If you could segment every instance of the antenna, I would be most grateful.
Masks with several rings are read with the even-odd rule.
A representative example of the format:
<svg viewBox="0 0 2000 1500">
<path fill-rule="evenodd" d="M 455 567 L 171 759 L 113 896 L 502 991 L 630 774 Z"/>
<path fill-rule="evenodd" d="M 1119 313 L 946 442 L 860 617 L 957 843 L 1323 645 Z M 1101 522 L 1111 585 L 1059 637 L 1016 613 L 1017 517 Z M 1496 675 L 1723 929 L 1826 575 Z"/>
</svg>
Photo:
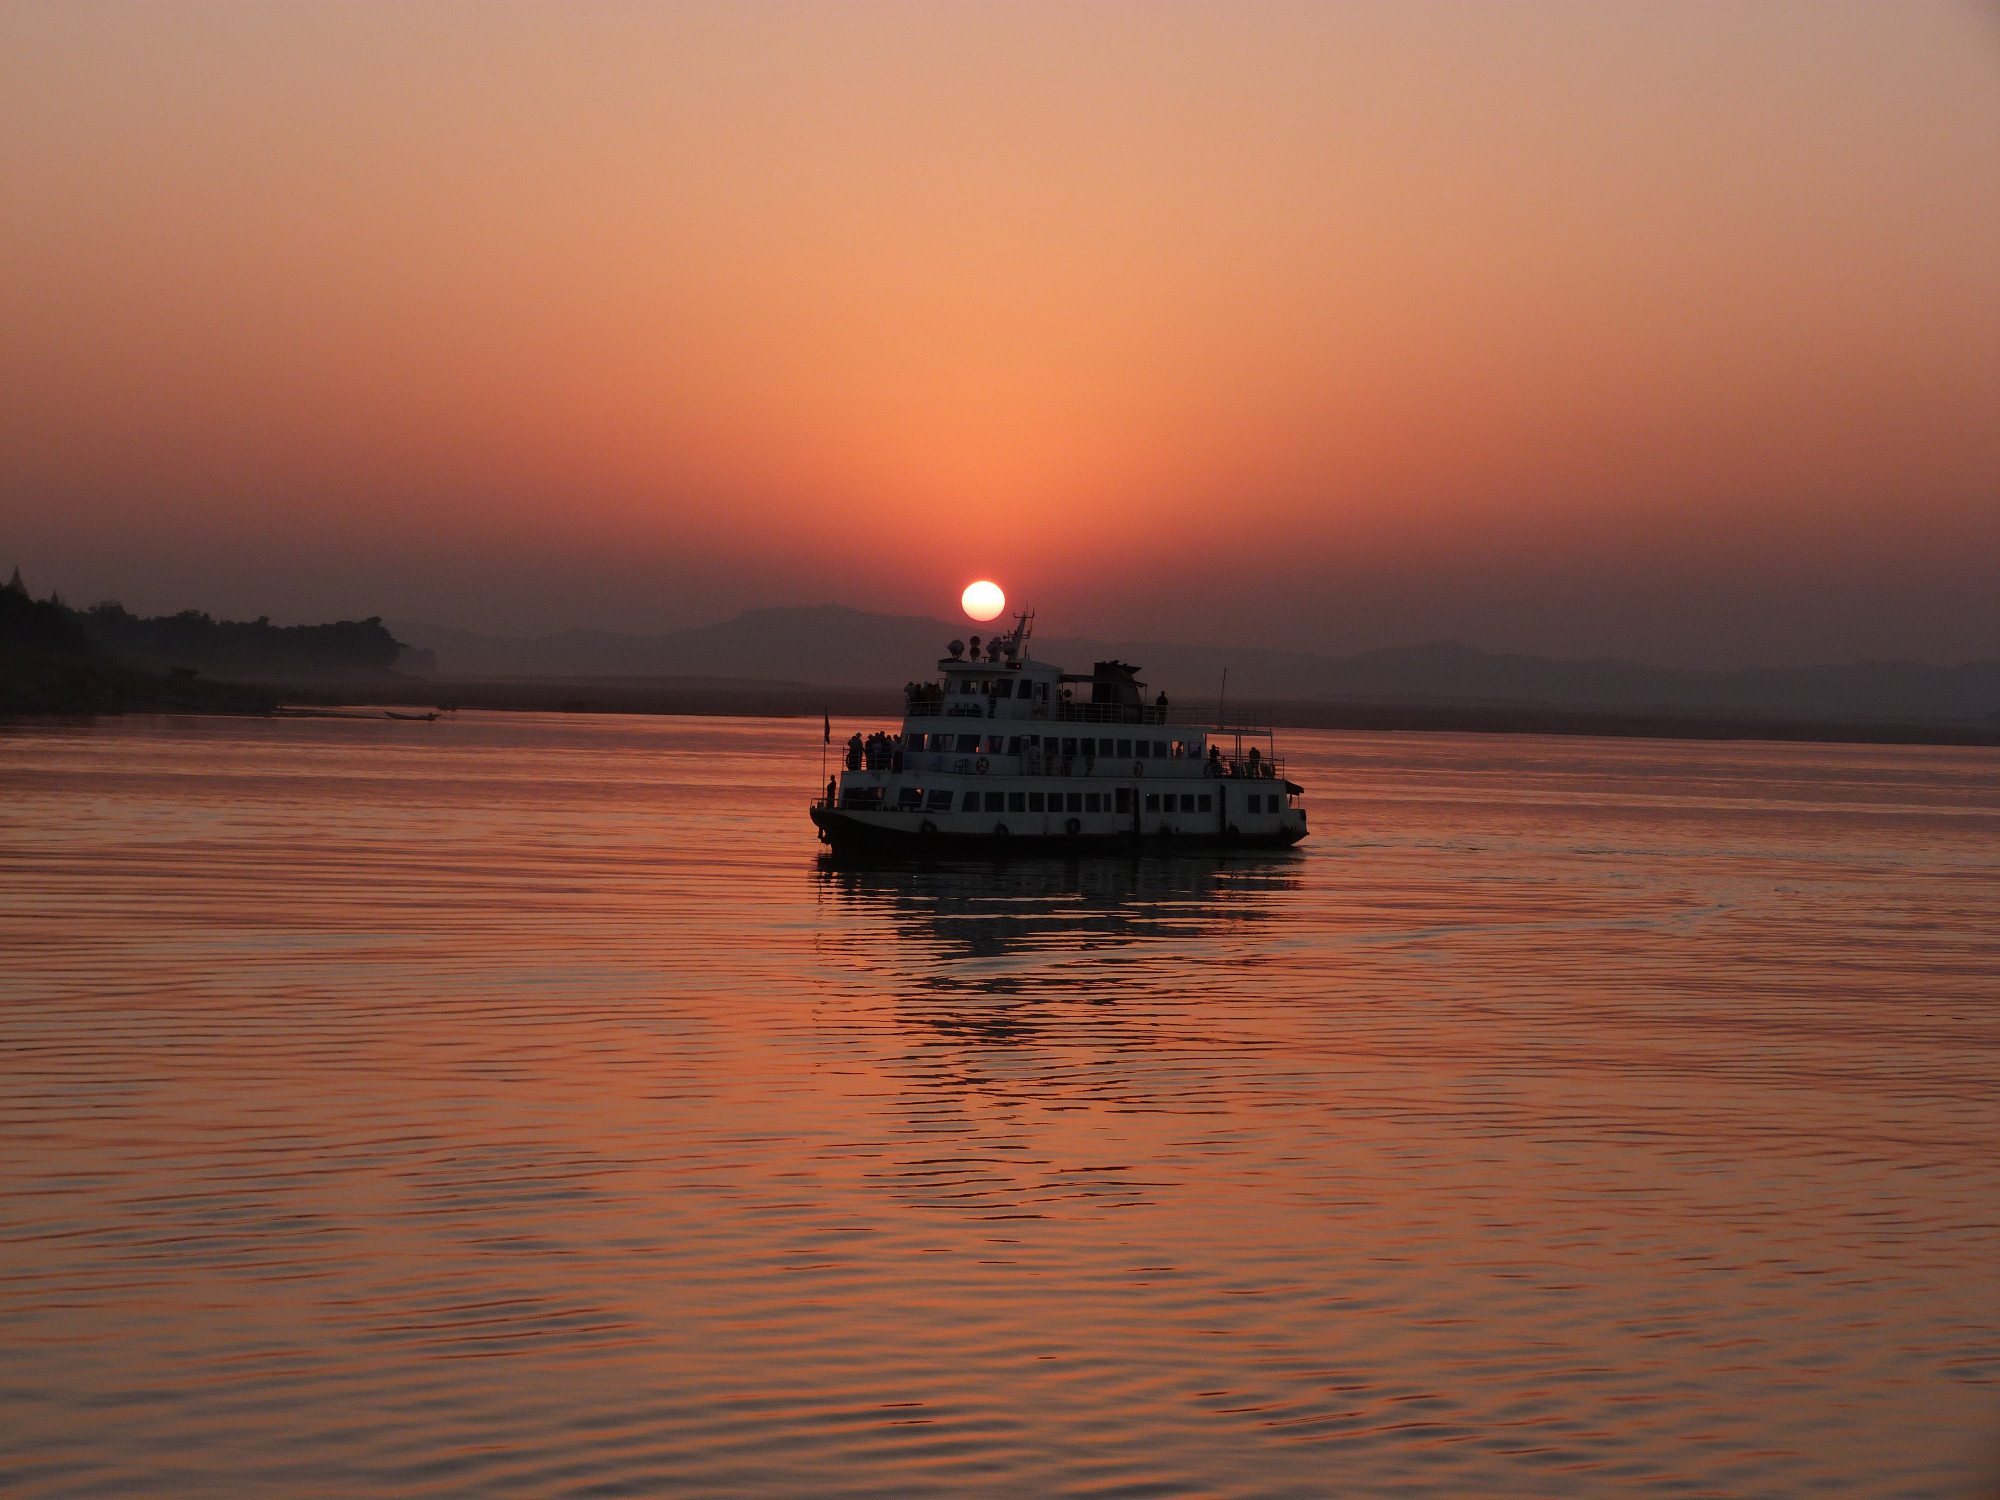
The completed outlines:
<svg viewBox="0 0 2000 1500">
<path fill-rule="evenodd" d="M 1017 624 L 1006 640 L 1005 653 L 1010 660 L 1017 659 L 1022 655 L 1025 643 L 1030 634 L 1035 612 L 1030 609 L 1017 612 L 1015 616 Z"/>
<path fill-rule="evenodd" d="M 1223 728 L 1226 721 L 1226 694 L 1228 670 L 1226 666 L 1222 671 L 1221 688 L 1218 702 L 1217 725 L 1218 729 Z"/>
</svg>

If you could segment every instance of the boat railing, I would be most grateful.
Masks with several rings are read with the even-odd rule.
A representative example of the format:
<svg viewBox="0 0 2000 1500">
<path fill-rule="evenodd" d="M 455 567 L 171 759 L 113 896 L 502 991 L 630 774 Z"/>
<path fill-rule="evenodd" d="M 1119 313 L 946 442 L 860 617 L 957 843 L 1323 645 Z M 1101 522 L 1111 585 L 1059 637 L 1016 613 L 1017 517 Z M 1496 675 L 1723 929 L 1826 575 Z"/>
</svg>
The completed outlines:
<svg viewBox="0 0 2000 1500">
<path fill-rule="evenodd" d="M 1273 732 L 1273 725 L 1267 712 L 1260 709 L 1219 712 L 1210 731 L 1215 733 L 1267 735 Z"/>
<path fill-rule="evenodd" d="M 1065 722 L 1149 724 L 1163 724 L 1167 722 L 1168 709 L 1163 705 L 1065 702 L 1058 705 L 1058 720 Z"/>
<path fill-rule="evenodd" d="M 1054 717 L 1058 722 L 1155 725 L 1169 723 L 1169 709 L 1160 705 L 1080 703 L 1059 703 L 1054 706 Z M 906 697 L 905 718 L 965 717 L 970 718 L 994 718 L 996 704 L 1009 702 L 981 697 L 955 697 L 942 700 Z M 1050 717 L 1050 705 L 1036 702 L 1026 717 L 1039 719 Z M 1001 716 L 1012 718 L 1020 715 L 1009 713 Z"/>
<path fill-rule="evenodd" d="M 994 717 L 992 701 L 983 697 L 973 698 L 962 697 L 945 700 L 906 698 L 905 718 L 955 717 L 982 718 Z"/>
<path fill-rule="evenodd" d="M 1197 779 L 1282 780 L 1286 762 L 1278 758 L 1230 758 L 1202 761 L 1199 776 L 1143 768 L 1150 766 L 1175 767 L 1189 765 L 1193 757 L 1177 757 L 1161 762 L 1145 758 L 1128 761 L 1125 757 L 1050 754 L 1026 748 L 1016 756 L 1003 756 L 1000 752 L 944 754 L 938 767 L 924 765 L 923 758 L 938 752 L 912 752 L 906 760 L 905 753 L 863 755 L 862 764 L 845 769 L 897 773 L 929 769 L 955 775 L 979 774 L 982 760 L 999 776 L 1068 778 L 1085 777 L 1108 779 L 1181 781 Z M 842 805 L 853 805 L 847 798 L 880 797 L 882 788 L 852 788 L 842 794 Z M 992 764 L 1003 760 L 1016 762 L 1011 767 Z"/>
<path fill-rule="evenodd" d="M 848 771 L 859 771 L 899 773 L 905 769 L 905 752 L 900 749 L 883 749 L 878 747 L 857 752 L 850 750 L 842 756 L 841 767 Z"/>
<path fill-rule="evenodd" d="M 1277 758 L 1260 757 L 1254 761 L 1246 757 L 1225 759 L 1209 763 L 1222 768 L 1213 774 L 1224 778 L 1261 780 L 1283 778 L 1284 760 Z"/>
</svg>

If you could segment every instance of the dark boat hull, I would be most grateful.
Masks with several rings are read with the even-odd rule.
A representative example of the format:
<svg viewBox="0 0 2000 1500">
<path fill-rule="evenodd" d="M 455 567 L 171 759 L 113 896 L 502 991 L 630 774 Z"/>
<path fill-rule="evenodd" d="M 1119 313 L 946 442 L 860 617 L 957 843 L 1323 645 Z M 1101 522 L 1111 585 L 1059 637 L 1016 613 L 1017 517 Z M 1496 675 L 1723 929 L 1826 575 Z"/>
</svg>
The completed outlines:
<svg viewBox="0 0 2000 1500">
<path fill-rule="evenodd" d="M 887 825 L 857 818 L 838 810 L 815 804 L 809 811 L 823 841 L 839 853 L 902 854 L 936 858 L 1064 855 L 1202 849 L 1286 849 L 1305 838 L 1304 829 L 1251 834 L 1225 829 L 1146 834 L 1130 831 L 1107 834 L 983 834 L 955 831 L 924 832 L 920 823 Z"/>
</svg>

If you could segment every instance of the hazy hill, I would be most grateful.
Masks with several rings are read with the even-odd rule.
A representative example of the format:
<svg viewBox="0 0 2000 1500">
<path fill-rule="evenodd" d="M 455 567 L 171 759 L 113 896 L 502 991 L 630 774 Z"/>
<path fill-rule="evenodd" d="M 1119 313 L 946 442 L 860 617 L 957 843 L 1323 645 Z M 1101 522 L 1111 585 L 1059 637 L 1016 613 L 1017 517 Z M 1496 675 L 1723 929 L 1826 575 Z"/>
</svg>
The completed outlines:
<svg viewBox="0 0 2000 1500">
<path fill-rule="evenodd" d="M 406 649 L 375 617 L 311 625 L 276 627 L 266 618 L 250 621 L 217 620 L 195 609 L 169 616 L 140 617 L 109 600 L 84 611 L 68 612 L 91 648 L 107 656 L 144 667 L 191 667 L 217 676 L 252 679 L 387 674 L 397 666 Z"/>
<path fill-rule="evenodd" d="M 923 617 L 879 615 L 831 605 L 812 608 L 753 610 L 721 623 L 653 636 L 578 629 L 532 638 L 496 637 L 427 624 L 391 621 L 388 627 L 398 640 L 432 651 L 440 676 L 688 676 L 772 679 L 847 687 L 881 688 L 931 673 L 947 642 L 969 633 Z"/>
<path fill-rule="evenodd" d="M 1911 662 L 1865 662 L 1797 668 L 1687 671 L 1612 659 L 1578 661 L 1488 653 L 1448 642 L 1346 655 L 1037 636 L 1034 655 L 1082 671 L 1095 659 L 1115 657 L 1141 664 L 1146 681 L 1185 703 L 1213 703 L 1227 666 L 1231 702 L 1327 700 L 1383 702 L 1520 704 L 1733 713 L 1779 717 L 1983 718 L 2000 711 L 2000 660 L 1943 667 Z M 808 608 L 752 610 L 719 624 L 657 635 L 572 631 L 526 639 L 496 637 L 413 622 L 390 622 L 396 638 L 434 653 L 440 675 L 549 676 L 610 675 L 780 679 L 854 689 L 888 688 L 930 674 L 948 642 L 979 630 L 919 616 L 880 615 L 826 604 Z"/>
</svg>

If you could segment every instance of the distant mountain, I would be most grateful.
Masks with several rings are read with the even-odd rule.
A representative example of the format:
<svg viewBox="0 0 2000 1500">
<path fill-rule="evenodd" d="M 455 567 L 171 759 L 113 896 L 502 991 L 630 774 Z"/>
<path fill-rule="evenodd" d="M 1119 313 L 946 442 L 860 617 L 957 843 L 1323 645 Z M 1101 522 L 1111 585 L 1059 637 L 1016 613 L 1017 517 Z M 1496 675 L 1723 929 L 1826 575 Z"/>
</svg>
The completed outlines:
<svg viewBox="0 0 2000 1500">
<path fill-rule="evenodd" d="M 1663 668 L 1617 659 L 1571 660 L 1493 653 L 1444 642 L 1337 657 L 1307 652 L 1197 646 L 1172 643 L 1036 637 L 1034 655 L 1082 672 L 1095 660 L 1116 658 L 1141 664 L 1145 681 L 1183 703 L 1213 703 L 1226 667 L 1232 703 L 1320 701 L 1513 704 L 1739 714 L 1777 718 L 1980 719 L 2000 711 L 2000 660 L 1943 667 L 1913 662 L 1865 662 L 1808 667 L 1702 671 Z M 717 624 L 657 636 L 575 630 L 527 639 L 497 637 L 412 622 L 389 623 L 396 639 L 431 651 L 443 676 L 655 676 L 778 679 L 857 689 L 890 687 L 931 674 L 948 641 L 984 631 L 924 617 L 882 615 L 827 604 L 808 608 L 754 610 Z"/>
<path fill-rule="evenodd" d="M 398 640 L 433 652 L 440 675 L 528 676 L 533 675 L 697 676 L 787 680 L 846 687 L 881 688 L 931 673 L 947 642 L 968 633 L 924 617 L 879 615 L 830 605 L 809 608 L 752 610 L 722 623 L 658 635 L 637 635 L 578 629 L 532 638 L 496 637 L 427 624 L 396 621 L 389 627 Z"/>
</svg>

